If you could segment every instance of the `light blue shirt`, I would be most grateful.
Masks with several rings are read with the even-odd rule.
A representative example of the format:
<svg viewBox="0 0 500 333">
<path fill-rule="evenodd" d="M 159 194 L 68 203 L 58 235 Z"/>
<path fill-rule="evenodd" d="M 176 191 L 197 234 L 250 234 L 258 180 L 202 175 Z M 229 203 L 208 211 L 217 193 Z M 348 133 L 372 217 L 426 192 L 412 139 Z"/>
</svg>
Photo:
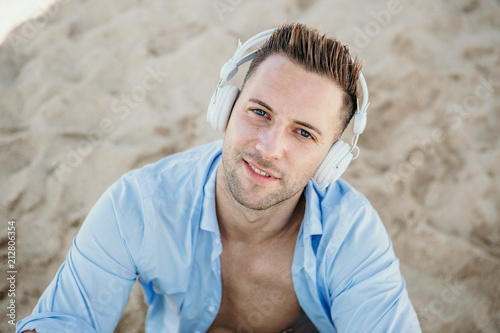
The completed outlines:
<svg viewBox="0 0 500 333">
<path fill-rule="evenodd" d="M 112 332 L 117 324 L 137 275 L 144 292 L 148 309 L 145 332 L 206 332 L 217 315 L 221 300 L 222 289 L 220 263 L 222 248 L 215 207 L 215 187 L 216 175 L 221 159 L 222 142 L 218 141 L 167 157 L 156 163 L 128 173 L 108 189 L 98 201 L 87 217 L 74 241 L 65 261 L 41 297 L 32 314 L 18 323 L 16 332 L 35 329 L 40 333 L 57 332 Z M 305 188 L 306 210 L 296 243 L 291 272 L 295 291 L 301 307 L 320 332 L 420 332 L 417 317 L 409 299 L 389 237 L 379 217 L 366 198 L 344 181 L 340 180 L 321 191 L 312 180 Z M 279 305 L 279 299 L 271 296 L 268 306 Z"/>
</svg>

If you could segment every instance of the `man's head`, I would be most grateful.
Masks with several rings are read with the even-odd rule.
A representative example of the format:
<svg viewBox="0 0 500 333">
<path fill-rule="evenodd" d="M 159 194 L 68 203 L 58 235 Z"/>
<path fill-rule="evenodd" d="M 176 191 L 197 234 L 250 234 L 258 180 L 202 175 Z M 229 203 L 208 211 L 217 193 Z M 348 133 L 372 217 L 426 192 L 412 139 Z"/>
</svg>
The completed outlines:
<svg viewBox="0 0 500 333">
<path fill-rule="evenodd" d="M 264 46 L 253 61 L 242 90 L 234 105 L 226 130 L 222 158 L 222 164 L 226 184 L 233 198 L 243 206 L 256 210 L 264 210 L 299 197 L 306 185 L 311 179 L 348 122 L 345 115 L 355 108 L 356 79 L 360 69 L 359 63 L 351 60 L 346 48 L 336 41 L 328 40 L 301 25 L 296 24 L 280 28 Z"/>
<path fill-rule="evenodd" d="M 339 127 L 335 137 L 338 139 L 349 123 L 356 110 L 357 90 L 358 78 L 362 68 L 362 63 L 357 57 L 351 58 L 348 47 L 337 40 L 322 34 L 317 29 L 312 29 L 301 23 L 283 24 L 275 30 L 273 34 L 257 52 L 244 79 L 242 90 L 264 60 L 273 55 L 283 55 L 293 62 L 301 66 L 306 70 L 326 77 L 336 83 L 343 92 L 343 101 L 341 109 Z"/>
</svg>

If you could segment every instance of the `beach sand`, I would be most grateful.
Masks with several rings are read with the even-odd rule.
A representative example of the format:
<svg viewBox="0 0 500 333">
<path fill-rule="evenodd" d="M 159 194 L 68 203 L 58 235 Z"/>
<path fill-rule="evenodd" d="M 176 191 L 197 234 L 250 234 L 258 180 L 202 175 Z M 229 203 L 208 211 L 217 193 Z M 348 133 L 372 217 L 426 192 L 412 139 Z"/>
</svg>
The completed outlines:
<svg viewBox="0 0 500 333">
<path fill-rule="evenodd" d="M 28 315 L 62 263 L 83 220 L 100 195 L 125 172 L 156 161 L 167 155 L 223 137 L 205 122 L 207 104 L 218 80 L 219 69 L 234 51 L 238 38 L 245 39 L 285 21 L 300 21 L 315 26 L 349 45 L 351 50 L 365 60 L 364 74 L 371 94 L 367 129 L 360 139 L 361 155 L 342 176 L 370 199 L 384 222 L 393 242 L 409 292 L 424 332 L 500 332 L 500 2 L 491 0 L 423 1 L 372 0 L 262 1 L 224 0 L 202 1 L 102 0 L 63 1 L 55 3 L 36 19 L 27 22 L 12 31 L 0 47 L 0 220 L 4 229 L 0 234 L 2 262 L 7 263 L 7 220 L 16 220 L 16 321 Z M 141 291 L 136 285 L 116 332 L 143 332 L 145 309 Z M 5 310 L 10 301 L 8 280 L 0 279 L 0 307 Z M 14 331 L 4 315 L 0 325 L 1 332 Z M 145 79 L 156 84 L 144 86 Z M 350 128 L 344 139 L 350 140 Z M 241 72 L 234 82 L 241 82 Z"/>
</svg>

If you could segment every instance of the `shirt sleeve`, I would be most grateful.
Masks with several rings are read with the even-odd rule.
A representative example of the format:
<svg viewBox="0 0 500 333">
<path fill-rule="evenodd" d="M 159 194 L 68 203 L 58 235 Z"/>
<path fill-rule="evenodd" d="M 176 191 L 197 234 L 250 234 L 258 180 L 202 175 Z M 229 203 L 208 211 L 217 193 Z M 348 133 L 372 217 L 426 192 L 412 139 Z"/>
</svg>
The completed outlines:
<svg viewBox="0 0 500 333">
<path fill-rule="evenodd" d="M 42 295 L 30 316 L 26 317 L 17 324 L 16 332 L 35 329 L 38 333 L 59 332 L 112 332 L 119 321 L 132 287 L 136 280 L 137 270 L 134 254 L 140 246 L 142 238 L 142 216 L 139 190 L 122 178 L 103 194 L 85 220 L 68 253 L 65 261 L 48 287 Z"/>
<path fill-rule="evenodd" d="M 368 203 L 350 217 L 350 228 L 347 232 L 344 240 L 332 262 L 328 273 L 331 305 L 331 317 L 338 332 L 379 332 L 383 333 L 394 332 L 421 332 L 416 314 L 409 299 L 404 280 L 400 273 L 399 262 L 394 253 L 390 238 L 375 210 Z"/>
</svg>

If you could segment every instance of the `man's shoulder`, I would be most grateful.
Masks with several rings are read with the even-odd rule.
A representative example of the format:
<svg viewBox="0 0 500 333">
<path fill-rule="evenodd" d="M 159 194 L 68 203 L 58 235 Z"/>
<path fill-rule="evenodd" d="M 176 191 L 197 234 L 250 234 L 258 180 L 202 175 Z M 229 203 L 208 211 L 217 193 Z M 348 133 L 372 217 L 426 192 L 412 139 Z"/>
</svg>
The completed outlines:
<svg viewBox="0 0 500 333">
<path fill-rule="evenodd" d="M 188 150 L 167 156 L 156 162 L 128 172 L 123 176 L 121 180 L 127 182 L 136 182 L 140 187 L 143 195 L 152 194 L 159 190 L 163 191 L 167 189 L 172 189 L 172 186 L 177 187 L 181 187 L 184 191 L 197 188 L 203 185 L 208 174 L 221 154 L 222 146 L 222 141 L 220 140 L 188 149 Z"/>
<path fill-rule="evenodd" d="M 317 200 L 317 203 L 311 207 L 313 211 L 310 217 L 318 217 L 317 220 L 321 221 L 323 234 L 335 234 L 341 238 L 349 231 L 360 226 L 366 226 L 380 223 L 380 219 L 376 211 L 366 197 L 345 180 L 340 179 L 329 186 L 326 190 L 320 191 L 314 186 L 315 194 L 311 195 L 312 200 Z"/>
<path fill-rule="evenodd" d="M 322 204 L 335 207 L 337 209 L 341 208 L 348 210 L 355 210 L 365 206 L 371 206 L 370 202 L 365 196 L 349 183 L 343 179 L 339 179 L 333 184 L 332 184 L 320 195 Z"/>
<path fill-rule="evenodd" d="M 134 170 L 130 173 L 151 174 L 155 175 L 163 173 L 167 170 L 175 169 L 180 172 L 185 171 L 187 172 L 192 171 L 191 167 L 209 167 L 215 157 L 216 158 L 221 153 L 222 147 L 222 142 L 221 140 L 194 147 L 184 151 L 175 153 L 165 157 L 155 163 L 147 165 L 139 169 Z"/>
</svg>

